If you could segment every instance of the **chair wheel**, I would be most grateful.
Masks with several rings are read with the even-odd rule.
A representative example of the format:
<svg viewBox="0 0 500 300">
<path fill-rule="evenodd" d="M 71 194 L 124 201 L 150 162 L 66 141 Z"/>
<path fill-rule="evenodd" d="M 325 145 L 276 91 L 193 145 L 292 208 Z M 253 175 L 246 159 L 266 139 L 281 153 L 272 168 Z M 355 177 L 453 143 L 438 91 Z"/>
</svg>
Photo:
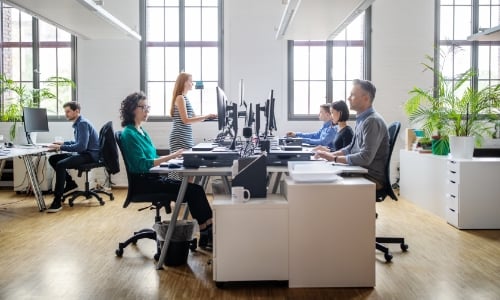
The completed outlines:
<svg viewBox="0 0 500 300">
<path fill-rule="evenodd" d="M 387 253 L 383 255 L 385 256 L 384 257 L 386 261 L 387 262 L 389 262 L 387 263 L 391 262 L 392 258 L 393 258 L 392 254 L 388 253 Z"/>
<path fill-rule="evenodd" d="M 400 246 L 402 250 L 402 251 L 406 252 L 409 246 L 407 244 L 401 243 Z"/>
<path fill-rule="evenodd" d="M 114 196 L 112 195 L 110 195 L 110 199 L 111 201 L 114 200 Z"/>
<path fill-rule="evenodd" d="M 74 206 L 74 204 L 72 200 L 69 201 L 69 206 L 72 207 Z"/>
<path fill-rule="evenodd" d="M 159 252 L 158 254 L 157 252 L 154 256 L 154 260 L 157 261 L 159 260 L 160 256 Z"/>
<path fill-rule="evenodd" d="M 102 206 L 106 203 L 104 201 L 99 201 L 100 205 Z"/>
<path fill-rule="evenodd" d="M 197 248 L 197 243 L 198 243 L 196 238 L 194 238 L 194 239 L 190 241 L 190 245 L 189 248 L 191 251 L 195 251 Z"/>
<path fill-rule="evenodd" d="M 116 256 L 121 257 L 122 257 L 123 253 L 124 252 L 122 248 L 118 248 L 120 249 L 116 249 L 115 252 Z"/>
</svg>

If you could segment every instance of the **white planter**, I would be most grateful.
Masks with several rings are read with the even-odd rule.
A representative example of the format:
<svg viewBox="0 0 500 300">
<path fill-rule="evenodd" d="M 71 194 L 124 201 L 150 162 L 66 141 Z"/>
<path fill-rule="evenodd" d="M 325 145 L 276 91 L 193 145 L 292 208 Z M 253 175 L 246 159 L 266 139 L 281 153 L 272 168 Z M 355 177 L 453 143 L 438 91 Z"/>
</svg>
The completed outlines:
<svg viewBox="0 0 500 300">
<path fill-rule="evenodd" d="M 472 159 L 473 155 L 475 140 L 474 136 L 449 136 L 450 153 L 451 157 L 455 159 Z"/>
</svg>

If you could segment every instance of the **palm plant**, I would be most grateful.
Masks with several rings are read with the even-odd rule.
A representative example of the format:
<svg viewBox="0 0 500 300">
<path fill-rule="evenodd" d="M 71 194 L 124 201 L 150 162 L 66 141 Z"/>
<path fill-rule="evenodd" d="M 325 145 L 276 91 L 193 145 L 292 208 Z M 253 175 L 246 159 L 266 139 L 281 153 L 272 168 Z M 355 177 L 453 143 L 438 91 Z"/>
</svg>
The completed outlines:
<svg viewBox="0 0 500 300">
<path fill-rule="evenodd" d="M 57 99 L 56 95 L 52 92 L 50 88 L 32 89 L 29 88 L 25 85 L 8 78 L 5 74 L 0 74 L 0 94 L 4 95 L 4 103 L 8 103 L 0 114 L 0 120 L 14 122 L 10 128 L 9 133 L 11 140 L 15 139 L 17 122 L 22 122 L 23 107 L 39 107 L 41 101 L 46 100 Z M 63 77 L 50 77 L 48 80 L 48 86 L 50 87 L 58 85 L 61 86 L 68 86 L 75 87 L 75 83 L 71 80 Z"/>
<path fill-rule="evenodd" d="M 491 136 L 495 125 L 493 121 L 499 119 L 500 105 L 500 85 L 493 85 L 478 89 L 471 87 L 465 87 L 476 74 L 472 69 L 460 74 L 452 81 L 446 79 L 441 71 L 434 68 L 431 64 L 423 63 L 424 69 L 433 72 L 438 82 L 436 89 L 432 88 L 427 90 L 416 87 L 409 92 L 412 96 L 405 102 L 404 109 L 411 123 L 420 125 L 428 137 L 437 136 L 442 140 L 447 141 L 449 136 L 475 136 L 476 144 L 480 144 L 485 136 Z M 433 64 L 433 59 L 427 55 L 428 60 Z"/>
</svg>

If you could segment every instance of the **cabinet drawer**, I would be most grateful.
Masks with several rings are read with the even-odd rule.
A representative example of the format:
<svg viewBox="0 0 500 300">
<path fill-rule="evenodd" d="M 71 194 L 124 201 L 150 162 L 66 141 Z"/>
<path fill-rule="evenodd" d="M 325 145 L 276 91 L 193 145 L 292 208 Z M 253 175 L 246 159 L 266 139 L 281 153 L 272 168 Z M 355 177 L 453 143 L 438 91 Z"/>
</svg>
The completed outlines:
<svg viewBox="0 0 500 300">
<path fill-rule="evenodd" d="M 456 183 L 460 183 L 459 180 L 460 177 L 458 172 L 453 170 L 447 169 L 447 180 L 452 181 Z"/>
<path fill-rule="evenodd" d="M 458 227 L 458 212 L 456 209 L 448 208 L 447 206 L 446 211 L 446 221 L 450 224 L 456 227 Z"/>
<path fill-rule="evenodd" d="M 453 181 L 448 179 L 447 181 L 446 188 L 446 193 L 455 196 L 458 200 L 459 194 L 459 184 Z"/>
<path fill-rule="evenodd" d="M 451 171 L 453 171 L 457 173 L 459 173 L 459 165 L 457 161 L 449 160 L 448 159 L 447 165 L 447 169 Z"/>
<path fill-rule="evenodd" d="M 451 209 L 457 211 L 458 209 L 458 200 L 457 196 L 449 194 L 447 194 L 446 197 L 446 207 L 447 209 Z"/>
</svg>

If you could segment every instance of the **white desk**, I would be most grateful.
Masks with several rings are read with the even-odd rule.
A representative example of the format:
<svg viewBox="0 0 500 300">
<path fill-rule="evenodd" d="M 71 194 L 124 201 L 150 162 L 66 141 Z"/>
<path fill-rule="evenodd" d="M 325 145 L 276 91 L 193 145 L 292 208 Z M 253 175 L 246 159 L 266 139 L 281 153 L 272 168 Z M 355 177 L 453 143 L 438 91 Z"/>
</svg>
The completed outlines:
<svg viewBox="0 0 500 300">
<path fill-rule="evenodd" d="M 362 177 L 348 177 L 333 183 L 296 183 L 288 177 L 285 181 L 285 195 L 288 201 L 289 217 L 289 287 L 375 287 L 375 257 L 374 253 L 375 229 L 375 184 Z"/>
<path fill-rule="evenodd" d="M 14 147 L 12 148 L 3 149 L 0 153 L 0 160 L 11 158 L 19 157 L 23 159 L 26 169 L 31 187 L 33 191 L 39 210 L 42 211 L 46 209 L 46 205 L 39 185 L 38 180 L 36 168 L 33 163 L 32 156 L 39 156 L 44 153 L 50 150 L 44 147 L 22 148 L 16 148 Z"/>
</svg>

